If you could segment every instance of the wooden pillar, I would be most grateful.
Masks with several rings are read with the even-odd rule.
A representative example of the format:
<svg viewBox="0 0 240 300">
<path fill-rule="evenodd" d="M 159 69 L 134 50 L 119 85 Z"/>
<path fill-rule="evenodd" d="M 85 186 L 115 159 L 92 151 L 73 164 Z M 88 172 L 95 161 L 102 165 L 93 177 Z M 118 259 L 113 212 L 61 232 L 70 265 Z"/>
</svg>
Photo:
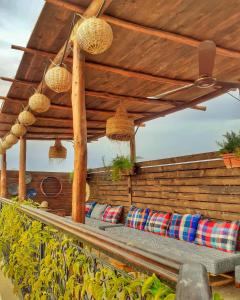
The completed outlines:
<svg viewBox="0 0 240 300">
<path fill-rule="evenodd" d="M 3 155 L 2 153 L 1 162 L 1 197 L 6 198 L 7 194 L 7 186 L 6 188 L 7 184 L 6 182 L 7 180 L 7 170 L 6 155 L 6 151 Z"/>
<path fill-rule="evenodd" d="M 26 196 L 26 185 L 25 181 L 26 165 L 26 141 L 25 137 L 20 137 L 20 146 L 19 165 L 19 201 L 21 201 L 25 200 Z"/>
<path fill-rule="evenodd" d="M 73 221 L 81 223 L 85 223 L 85 209 L 86 187 L 87 165 L 87 123 L 86 118 L 85 95 L 85 57 L 78 44 L 75 38 L 73 41 L 73 56 L 72 79 L 72 104 L 73 124 L 74 146 L 74 172 L 72 190 L 72 217 Z"/>
<path fill-rule="evenodd" d="M 136 160 L 136 149 L 135 138 L 135 134 L 130 141 L 130 158 L 132 162 L 135 162 Z"/>
</svg>

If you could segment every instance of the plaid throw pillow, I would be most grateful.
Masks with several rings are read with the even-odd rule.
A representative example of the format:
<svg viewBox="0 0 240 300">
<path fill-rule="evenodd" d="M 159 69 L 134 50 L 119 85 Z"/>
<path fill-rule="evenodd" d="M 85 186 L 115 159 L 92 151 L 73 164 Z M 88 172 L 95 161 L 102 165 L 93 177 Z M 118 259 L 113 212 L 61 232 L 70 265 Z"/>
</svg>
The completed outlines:
<svg viewBox="0 0 240 300">
<path fill-rule="evenodd" d="M 188 214 L 186 214 L 182 216 L 182 219 L 180 224 L 179 235 L 179 239 L 182 240 L 190 242 L 192 242 L 195 240 L 196 234 L 197 229 L 199 221 L 201 217 L 201 215 L 199 214 L 194 215 Z"/>
<path fill-rule="evenodd" d="M 174 213 L 171 218 L 169 228 L 167 234 L 169 237 L 178 239 L 179 237 L 179 233 L 180 225 L 182 217 L 182 215 L 175 213 Z"/>
<path fill-rule="evenodd" d="M 147 231 L 155 233 L 155 234 L 164 235 L 166 234 L 166 230 L 167 230 L 171 215 L 171 213 L 167 213 L 151 210 L 149 213 L 148 217 L 144 230 Z"/>
<path fill-rule="evenodd" d="M 237 241 L 237 244 L 236 251 L 240 252 L 240 226 L 239 229 Z"/>
<path fill-rule="evenodd" d="M 209 247 L 218 249 L 219 250 L 227 252 L 235 252 L 237 244 L 237 240 L 240 222 L 239 221 L 227 222 L 217 222 L 206 219 L 200 221 L 198 227 L 196 236 L 195 243 Z"/>
<path fill-rule="evenodd" d="M 149 209 L 148 208 L 144 209 L 137 208 L 134 206 L 132 206 L 127 216 L 126 222 L 126 226 L 137 229 L 142 230 L 144 230 L 145 225 L 148 217 L 149 211 Z"/>
<path fill-rule="evenodd" d="M 87 202 L 85 205 L 85 213 L 86 217 L 90 217 L 91 215 L 91 213 L 93 209 L 96 204 L 96 202 Z"/>
<path fill-rule="evenodd" d="M 124 206 L 108 206 L 105 210 L 103 215 L 102 217 L 102 221 L 113 223 L 118 223 L 122 213 L 123 207 Z"/>
</svg>

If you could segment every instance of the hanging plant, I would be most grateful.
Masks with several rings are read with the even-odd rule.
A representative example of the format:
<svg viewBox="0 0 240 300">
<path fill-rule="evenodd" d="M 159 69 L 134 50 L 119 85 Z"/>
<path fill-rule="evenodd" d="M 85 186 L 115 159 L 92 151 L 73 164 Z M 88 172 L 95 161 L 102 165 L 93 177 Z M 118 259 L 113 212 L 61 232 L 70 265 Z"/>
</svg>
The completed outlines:
<svg viewBox="0 0 240 300">
<path fill-rule="evenodd" d="M 134 121 L 128 117 L 126 109 L 122 102 L 120 103 L 114 116 L 108 119 L 106 123 L 106 135 L 109 139 L 113 140 L 122 141 L 130 141 L 130 140 L 134 135 Z"/>
<path fill-rule="evenodd" d="M 10 133 L 5 137 L 5 140 L 8 144 L 13 145 L 17 143 L 18 141 L 18 139 L 14 134 Z"/>
<path fill-rule="evenodd" d="M 36 93 L 29 98 L 29 106 L 31 110 L 38 113 L 42 113 L 48 111 L 50 107 L 50 99 L 48 97 L 41 93 L 36 92 Z"/>
<path fill-rule="evenodd" d="M 27 131 L 24 125 L 20 124 L 16 123 L 18 124 L 13 125 L 11 128 L 11 133 L 15 135 L 16 137 L 20 137 L 26 134 L 26 130 Z"/>
<path fill-rule="evenodd" d="M 29 126 L 33 125 L 36 121 L 36 119 L 34 115 L 30 112 L 26 110 L 25 110 L 21 112 L 18 117 L 18 121 L 21 122 L 19 123 L 25 126 Z"/>
<path fill-rule="evenodd" d="M 133 163 L 128 156 L 118 155 L 111 161 L 110 167 L 109 167 L 111 171 L 111 177 L 113 181 L 117 181 L 121 180 L 123 176 L 132 174 L 133 169 L 134 165 L 134 161 Z"/>
<path fill-rule="evenodd" d="M 222 142 L 217 142 L 217 144 L 221 147 L 219 151 L 222 155 L 225 165 L 227 168 L 231 168 L 240 167 L 240 132 L 238 133 L 231 131 L 223 135 L 224 139 Z"/>
<path fill-rule="evenodd" d="M 66 159 L 67 153 L 67 149 L 62 145 L 61 140 L 57 139 L 56 138 L 54 145 L 49 148 L 49 155 L 48 155 L 50 160 L 56 160 L 61 161 Z"/>
<path fill-rule="evenodd" d="M 100 54 L 104 52 L 108 49 L 109 49 L 112 43 L 113 39 L 113 34 L 111 26 L 105 21 L 102 19 L 95 17 L 90 17 L 92 18 L 85 19 L 80 25 L 77 31 L 77 39 L 80 46 L 83 50 L 91 54 Z"/>
<path fill-rule="evenodd" d="M 45 79 L 46 85 L 52 90 L 58 93 L 65 92 L 69 91 L 71 89 L 72 79 L 71 73 L 64 67 L 62 65 L 58 65 L 56 66 L 51 68 L 46 72 Z"/>
</svg>

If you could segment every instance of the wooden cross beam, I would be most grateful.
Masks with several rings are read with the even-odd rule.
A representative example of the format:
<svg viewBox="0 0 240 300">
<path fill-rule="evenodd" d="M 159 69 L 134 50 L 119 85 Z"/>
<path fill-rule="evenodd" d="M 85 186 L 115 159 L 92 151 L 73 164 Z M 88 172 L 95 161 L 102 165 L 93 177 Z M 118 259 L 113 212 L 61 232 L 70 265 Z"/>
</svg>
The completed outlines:
<svg viewBox="0 0 240 300">
<path fill-rule="evenodd" d="M 201 41 L 193 38 L 178 34 L 166 31 L 159 29 L 152 28 L 141 25 L 136 24 L 132 22 L 123 20 L 118 18 L 106 15 L 103 15 L 102 18 L 111 24 L 134 32 L 141 33 L 147 35 L 174 42 L 180 44 L 196 48 L 198 48 Z M 81 6 L 67 2 L 63 0 L 45 0 L 45 1 L 53 4 L 65 9 L 81 14 L 85 10 Z M 217 54 L 222 56 L 240 59 L 240 52 L 238 51 L 217 46 L 216 51 Z"/>
<path fill-rule="evenodd" d="M 165 106 L 165 104 L 171 105 L 175 107 L 176 106 L 186 103 L 187 102 L 183 100 L 165 99 L 148 99 L 144 98 L 127 96 L 123 95 L 119 95 L 110 93 L 94 91 L 86 90 L 86 96 L 97 98 L 102 100 L 103 101 L 109 101 L 116 102 L 123 101 L 127 103 L 140 104 L 147 104 L 159 107 L 160 108 L 164 106 Z M 35 85 L 35 86 L 40 83 L 38 81 L 38 83 L 30 81 L 24 80 L 20 80 L 12 78 L 4 77 L 0 77 L 1 80 L 8 81 L 13 83 L 17 83 L 25 85 Z M 200 106 L 194 106 L 189 108 L 193 109 L 205 111 L 206 111 L 206 107 Z M 0 99 L 5 100 L 9 99 L 10 100 L 16 99 L 14 98 L 0 97 Z M 149 114 L 147 113 L 143 112 L 139 114 Z M 61 107 L 57 104 L 57 108 Z M 52 107 L 54 106 L 53 104 Z"/>
</svg>

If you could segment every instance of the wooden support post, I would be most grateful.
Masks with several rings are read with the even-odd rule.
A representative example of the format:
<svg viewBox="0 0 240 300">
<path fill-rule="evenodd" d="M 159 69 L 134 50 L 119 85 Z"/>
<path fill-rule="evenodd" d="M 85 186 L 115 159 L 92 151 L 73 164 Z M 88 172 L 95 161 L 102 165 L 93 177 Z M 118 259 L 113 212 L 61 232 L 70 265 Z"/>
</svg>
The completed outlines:
<svg viewBox="0 0 240 300">
<path fill-rule="evenodd" d="M 25 137 L 20 137 L 20 146 L 19 165 L 19 201 L 21 201 L 25 200 L 26 196 L 26 185 L 25 181 L 26 165 L 26 141 Z"/>
<path fill-rule="evenodd" d="M 1 164 L 1 197 L 6 198 L 7 194 L 7 187 L 6 189 L 7 183 L 6 184 L 7 178 L 7 170 L 6 155 L 6 151 L 3 155 L 2 153 Z"/>
<path fill-rule="evenodd" d="M 135 134 L 130 141 L 130 158 L 132 162 L 135 162 L 136 160 L 136 147 L 135 138 Z"/>
<path fill-rule="evenodd" d="M 74 171 L 72 191 L 72 219 L 76 222 L 85 223 L 85 209 L 86 187 L 87 163 L 87 124 L 86 117 L 85 94 L 85 57 L 78 44 L 75 38 L 73 41 L 73 56 L 72 79 L 72 106 L 73 122 L 74 144 Z"/>
</svg>

